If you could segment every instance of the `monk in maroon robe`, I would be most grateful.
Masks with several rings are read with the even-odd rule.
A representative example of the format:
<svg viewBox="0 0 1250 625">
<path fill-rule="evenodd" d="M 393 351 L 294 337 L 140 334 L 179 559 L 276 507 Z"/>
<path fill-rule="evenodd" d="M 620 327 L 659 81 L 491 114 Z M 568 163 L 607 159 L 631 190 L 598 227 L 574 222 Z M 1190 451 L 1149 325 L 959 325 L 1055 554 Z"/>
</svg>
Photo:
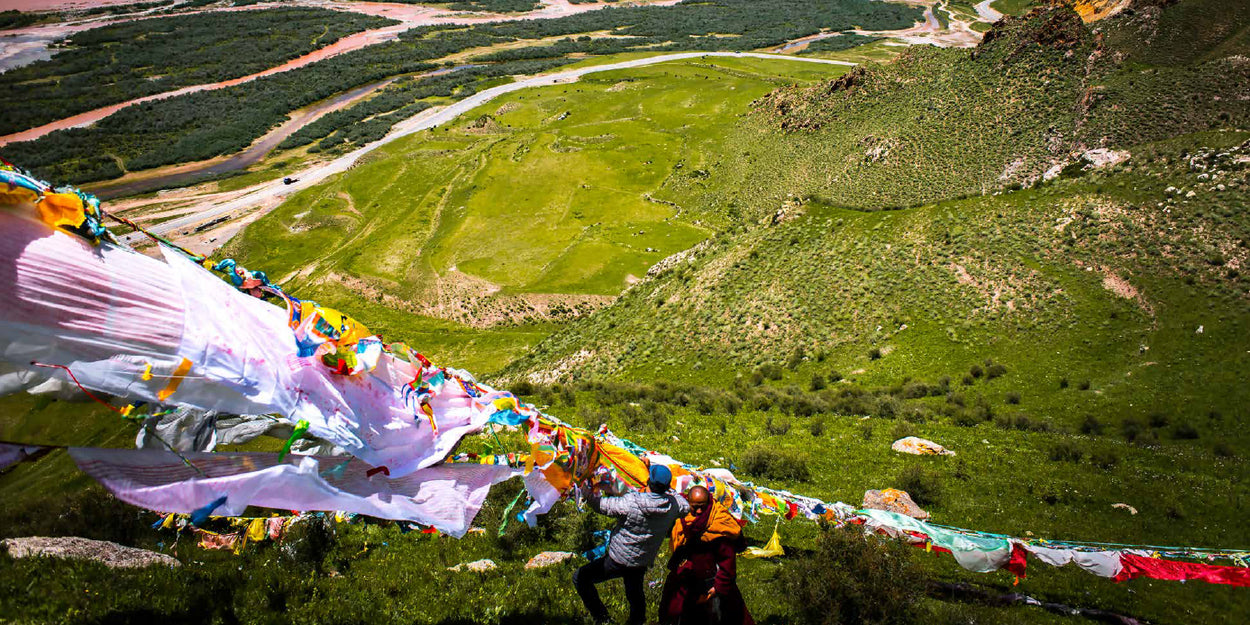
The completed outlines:
<svg viewBox="0 0 1250 625">
<path fill-rule="evenodd" d="M 674 525 L 670 538 L 670 545 L 673 550 L 660 608 L 661 622 L 674 625 L 755 625 L 736 584 L 736 555 L 747 548 L 740 524 L 722 505 L 712 500 L 706 488 L 696 485 L 685 494 L 692 511 Z"/>
</svg>

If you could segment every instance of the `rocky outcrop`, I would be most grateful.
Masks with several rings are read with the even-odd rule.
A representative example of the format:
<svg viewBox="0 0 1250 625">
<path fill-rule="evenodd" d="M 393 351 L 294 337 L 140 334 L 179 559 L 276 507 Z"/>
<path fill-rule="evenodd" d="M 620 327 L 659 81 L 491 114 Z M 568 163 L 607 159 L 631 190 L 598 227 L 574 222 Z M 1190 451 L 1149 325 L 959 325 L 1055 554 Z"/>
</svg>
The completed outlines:
<svg viewBox="0 0 1250 625">
<path fill-rule="evenodd" d="M 113 542 L 74 537 L 26 537 L 6 539 L 0 542 L 14 559 L 38 556 L 95 561 L 112 568 L 139 568 L 156 565 L 175 567 L 182 566 L 178 560 L 168 555 L 147 550 L 123 546 Z"/>
</svg>

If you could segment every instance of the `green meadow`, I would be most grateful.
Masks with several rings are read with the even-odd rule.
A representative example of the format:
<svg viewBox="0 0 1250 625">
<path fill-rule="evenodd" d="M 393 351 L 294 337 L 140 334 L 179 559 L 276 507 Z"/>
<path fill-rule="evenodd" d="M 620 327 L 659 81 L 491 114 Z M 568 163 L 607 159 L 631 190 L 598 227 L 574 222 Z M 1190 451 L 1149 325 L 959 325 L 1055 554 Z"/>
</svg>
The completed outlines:
<svg viewBox="0 0 1250 625">
<path fill-rule="evenodd" d="M 220 253 L 279 280 L 291 293 L 343 309 L 389 340 L 405 341 L 441 364 L 463 367 L 578 426 L 608 426 L 645 447 L 795 493 L 859 505 L 866 489 L 903 488 L 941 524 L 1027 537 L 1170 546 L 1250 548 L 1247 413 L 1250 402 L 1250 203 L 1250 109 L 1236 97 L 1250 82 L 1245 66 L 1224 55 L 1246 50 L 1236 27 L 1213 30 L 1194 54 L 1181 54 L 1192 19 L 1220 12 L 1218 2 L 1191 0 L 1164 11 L 1149 46 L 1113 21 L 1099 38 L 1060 8 L 1003 21 L 976 51 L 921 48 L 864 69 L 760 59 L 699 59 L 591 75 L 576 83 L 510 93 L 443 127 L 388 144 L 342 175 L 296 195 L 247 228 Z M 307 525 L 281 545 L 257 544 L 236 557 L 146 528 L 156 517 L 112 500 L 57 453 L 0 475 L 0 535 L 77 534 L 172 552 L 185 564 L 178 570 L 111 571 L 97 564 L 0 558 L 0 613 L 22 621 L 94 623 L 158 619 L 212 623 L 583 623 L 584 615 L 569 579 L 580 558 L 542 571 L 523 568 L 541 550 L 585 551 L 604 520 L 564 502 L 534 530 L 507 517 L 519 483 L 497 486 L 475 523 L 486 532 L 455 540 L 373 523 Z M 813 522 L 766 519 L 745 529 L 755 546 L 779 532 L 786 557 L 739 561 L 740 586 L 759 623 L 1074 623 L 1085 618 L 999 600 L 1010 593 L 1155 623 L 1238 623 L 1250 607 L 1245 588 L 1141 579 L 1120 583 L 1030 560 L 1027 577 L 968 573 L 948 557 L 871 541 L 840 542 Z M 20 397 L 5 399 L 0 438 L 125 447 L 137 426 L 98 406 Z M 957 455 L 917 457 L 890 451 L 892 441 L 914 435 L 937 441 Z M 1128 152 L 1119 163 L 1097 167 L 1080 156 L 1095 145 Z M 878 42 L 829 56 L 890 57 L 894 51 Z M 485 557 L 500 565 L 490 573 L 453 572 L 448 567 Z M 468 437 L 459 451 L 494 453 L 491 437 Z M 624 614 L 619 585 L 605 590 L 613 614 Z M 647 573 L 653 610 L 664 568 Z M 520 432 L 501 433 L 505 448 L 525 449 Z M 276 451 L 282 441 L 267 438 L 245 448 Z M 951 583 L 990 597 L 950 596 Z M 994 5 L 1012 13 L 1029 3 L 1002 0 Z"/>
<path fill-rule="evenodd" d="M 522 351 L 580 302 L 606 302 L 643 276 L 655 262 L 705 240 L 714 230 L 670 200 L 666 183 L 677 173 L 694 171 L 715 157 L 750 102 L 780 85 L 808 83 L 841 75 L 846 67 L 781 60 L 708 58 L 595 74 L 573 84 L 507 94 L 460 118 L 455 124 L 402 139 L 377 151 L 349 173 L 300 193 L 249 227 L 220 253 L 265 271 L 293 292 L 352 309 L 363 293 L 365 304 L 383 301 L 427 319 L 402 329 L 451 335 L 475 314 L 474 342 L 483 361 L 462 340 L 450 355 L 489 373 L 508 363 L 500 355 Z M 558 302 L 532 313 L 527 297 Z"/>
</svg>

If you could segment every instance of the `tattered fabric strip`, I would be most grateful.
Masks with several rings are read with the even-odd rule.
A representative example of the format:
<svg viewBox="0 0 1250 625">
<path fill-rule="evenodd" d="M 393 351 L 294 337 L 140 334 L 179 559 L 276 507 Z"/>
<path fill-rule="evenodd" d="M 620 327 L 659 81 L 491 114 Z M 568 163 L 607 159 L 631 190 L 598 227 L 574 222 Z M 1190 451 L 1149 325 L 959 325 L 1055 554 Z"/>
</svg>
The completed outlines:
<svg viewBox="0 0 1250 625">
<path fill-rule="evenodd" d="M 495 411 L 492 401 L 506 392 L 471 397 L 460 384 L 447 384 L 418 406 L 402 393 L 410 381 L 444 375 L 441 370 L 383 353 L 371 372 L 339 376 L 314 357 L 301 357 L 284 309 L 239 292 L 183 255 L 166 249 L 165 263 L 108 243 L 97 246 L 6 208 L 0 211 L 0 256 L 8 270 L 8 298 L 0 310 L 0 362 L 28 370 L 40 362 L 72 372 L 84 388 L 136 401 L 176 405 L 235 414 L 281 414 L 293 422 L 307 419 L 311 435 L 335 444 L 375 466 L 387 466 L 393 477 L 439 462 L 465 434 L 478 430 Z M 437 415 L 437 432 L 426 412 L 427 408 Z"/>
<path fill-rule="evenodd" d="M 1175 561 L 1152 558 L 1129 553 L 1121 554 L 1122 571 L 1114 577 L 1116 582 L 1139 577 L 1147 577 L 1160 580 L 1181 581 L 1195 580 L 1216 584 L 1250 587 L 1250 568 Z"/>
<path fill-rule="evenodd" d="M 53 448 L 49 447 L 34 445 L 25 445 L 6 443 L 0 443 L 0 472 L 21 462 L 35 459 L 45 454 Z"/>
<path fill-rule="evenodd" d="M 447 464 L 423 469 L 402 477 L 368 476 L 369 464 L 353 459 L 306 457 L 280 463 L 272 453 L 189 453 L 181 455 L 158 450 L 78 448 L 68 450 L 80 469 L 100 482 L 123 501 L 155 511 L 191 513 L 224 496 L 226 501 L 210 512 L 228 517 L 242 514 L 248 506 L 305 511 L 341 511 L 394 520 L 407 520 L 435 527 L 449 535 L 459 537 L 466 533 L 492 485 L 519 474 L 518 470 L 506 466 L 473 464 Z"/>
</svg>

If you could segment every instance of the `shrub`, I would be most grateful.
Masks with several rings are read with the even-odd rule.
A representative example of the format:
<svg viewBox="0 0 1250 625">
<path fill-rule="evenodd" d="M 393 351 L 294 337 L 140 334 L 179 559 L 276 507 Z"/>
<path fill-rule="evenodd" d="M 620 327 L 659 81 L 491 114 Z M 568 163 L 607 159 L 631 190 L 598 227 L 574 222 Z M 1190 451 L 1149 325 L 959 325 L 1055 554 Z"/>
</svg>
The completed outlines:
<svg viewBox="0 0 1250 625">
<path fill-rule="evenodd" d="M 1127 441 L 1132 442 L 1140 438 L 1143 430 L 1141 422 L 1135 419 L 1130 418 L 1124 420 L 1121 424 L 1121 432 L 1123 436 Z"/>
<path fill-rule="evenodd" d="M 788 359 L 786 365 L 788 369 L 796 370 L 805 358 L 805 351 L 801 346 L 795 348 Z"/>
<path fill-rule="evenodd" d="M 145 539 L 155 538 L 160 535 L 149 527 L 151 514 L 119 500 L 101 486 L 93 484 L 89 487 L 61 496 L 43 497 L 22 506 L 6 506 L 0 513 L 0 538 L 28 536 L 76 536 L 133 545 Z"/>
<path fill-rule="evenodd" d="M 899 400 L 892 396 L 884 395 L 878 398 L 876 408 L 876 415 L 883 418 L 892 418 L 897 415 L 901 406 Z"/>
<path fill-rule="evenodd" d="M 514 395 L 521 396 L 528 396 L 534 394 L 534 385 L 527 380 L 523 380 L 512 385 L 512 391 Z"/>
<path fill-rule="evenodd" d="M 748 449 L 743 455 L 740 465 L 746 474 L 760 478 L 780 480 L 809 481 L 810 477 L 810 471 L 808 467 L 808 457 L 804 454 L 789 450 L 783 450 L 761 445 L 755 445 Z"/>
<path fill-rule="evenodd" d="M 337 539 L 332 517 L 309 516 L 301 518 L 300 522 L 291 525 L 282 543 L 282 550 L 296 563 L 318 571 L 324 568 L 326 557 L 335 547 Z"/>
<path fill-rule="evenodd" d="M 878 348 L 872 348 L 868 354 L 870 360 L 878 360 L 883 356 L 882 351 Z"/>
<path fill-rule="evenodd" d="M 826 379 L 821 375 L 817 374 L 812 377 L 808 388 L 813 392 L 823 390 L 827 387 Z"/>
<path fill-rule="evenodd" d="M 1064 377 L 1059 380 L 1059 389 L 1067 389 L 1069 386 L 1069 382 L 1068 378 Z"/>
<path fill-rule="evenodd" d="M 1172 432 L 1172 438 L 1178 440 L 1191 440 L 1198 439 L 1200 435 L 1197 429 L 1192 425 L 1188 423 L 1182 423 L 1175 427 Z"/>
<path fill-rule="evenodd" d="M 859 433 L 862 440 L 866 442 L 871 442 L 874 434 L 874 426 L 869 422 L 860 423 L 859 429 Z M 1218 453 L 1218 447 L 1217 449 L 1217 455 Z"/>
<path fill-rule="evenodd" d="M 1235 451 L 1230 444 L 1222 440 L 1221 441 L 1217 441 L 1213 447 L 1213 452 L 1217 457 L 1228 458 L 1235 458 L 1236 454 Z"/>
<path fill-rule="evenodd" d="M 761 366 L 760 371 L 764 377 L 770 380 L 780 380 L 783 376 L 783 369 L 779 366 L 771 363 Z"/>
<path fill-rule="evenodd" d="M 1093 465 L 1105 471 L 1110 471 L 1118 464 L 1119 458 L 1114 452 L 1106 451 L 1108 452 L 1097 452 L 1091 455 L 1090 460 Z"/>
<path fill-rule="evenodd" d="M 925 578 L 902 543 L 868 536 L 856 527 L 840 528 L 824 525 L 813 550 L 787 563 L 778 576 L 779 590 L 794 608 L 793 621 L 813 625 L 832 625 L 848 623 L 868 623 L 888 625 L 916 622 L 925 590 Z"/>
<path fill-rule="evenodd" d="M 662 433 L 668 431 L 668 410 L 663 410 L 654 402 L 648 400 L 644 405 L 638 406 L 628 404 L 622 407 L 620 414 L 626 430 L 631 431 Z"/>
<path fill-rule="evenodd" d="M 1078 386 L 1079 390 L 1088 390 L 1091 388 L 1091 384 L 1090 380 L 1086 379 L 1081 381 Z"/>
<path fill-rule="evenodd" d="M 822 417 L 811 421 L 808 426 L 809 432 L 814 436 L 818 437 L 824 434 L 825 428 L 825 423 Z"/>
<path fill-rule="evenodd" d="M 973 365 L 970 369 L 969 374 L 974 378 L 980 378 L 984 375 L 984 371 L 980 365 Z"/>
<path fill-rule="evenodd" d="M 922 382 L 917 381 L 913 382 L 909 382 L 903 386 L 901 395 L 905 399 L 916 399 L 928 396 L 929 392 L 929 386 Z"/>
<path fill-rule="evenodd" d="M 1080 430 L 1083 434 L 1092 435 L 1101 435 L 1104 429 L 1104 426 L 1097 418 L 1092 415 L 1087 415 L 1080 428 Z"/>
<path fill-rule="evenodd" d="M 982 396 L 977 396 L 974 405 L 968 409 L 969 414 L 982 421 L 989 421 L 993 419 L 994 415 L 992 407 L 987 399 Z"/>
<path fill-rule="evenodd" d="M 839 371 L 833 370 L 835 371 L 831 371 L 828 377 L 829 382 L 834 383 L 841 381 L 843 379 L 843 375 Z"/>
<path fill-rule="evenodd" d="M 1148 422 L 1151 428 L 1161 428 L 1165 427 L 1169 424 L 1170 420 L 1168 416 L 1162 412 L 1154 411 L 1148 415 Z"/>
<path fill-rule="evenodd" d="M 970 386 L 974 384 L 974 380 L 973 376 L 969 374 L 965 374 L 962 379 L 962 384 L 966 386 Z"/>
<path fill-rule="evenodd" d="M 787 434 L 790 430 L 792 426 L 791 422 L 787 419 L 775 421 L 771 415 L 766 419 L 765 428 L 766 432 L 774 436 L 779 436 Z"/>
<path fill-rule="evenodd" d="M 760 392 L 750 396 L 749 405 L 751 409 L 761 411 L 768 411 L 774 406 L 773 397 L 767 393 Z"/>
<path fill-rule="evenodd" d="M 1018 405 L 1021 400 L 1021 395 L 1017 392 L 1008 392 L 1005 396 L 1006 403 L 1014 405 Z"/>
<path fill-rule="evenodd" d="M 926 422 L 928 418 L 929 413 L 927 408 L 923 406 L 917 406 L 906 410 L 903 414 L 903 419 L 908 422 L 917 424 Z"/>
<path fill-rule="evenodd" d="M 994 379 L 1002 376 L 1006 374 L 1007 370 L 1005 366 L 997 363 L 989 365 L 986 369 L 985 374 L 987 379 Z"/>
<path fill-rule="evenodd" d="M 974 427 L 983 421 L 970 411 L 966 410 L 960 410 L 954 418 L 954 423 L 959 426 L 964 427 Z"/>
<path fill-rule="evenodd" d="M 915 436 L 915 430 L 911 425 L 905 422 L 899 422 L 892 428 L 891 433 L 892 441 L 894 441 L 911 436 Z"/>
<path fill-rule="evenodd" d="M 996 424 L 1003 429 L 1013 429 L 1022 431 L 1047 432 L 1051 430 L 1051 426 L 1047 423 L 1034 421 L 1026 415 L 1018 414 L 1017 415 L 1004 417 L 996 420 Z"/>
<path fill-rule="evenodd" d="M 1081 461 L 1084 456 L 1084 451 L 1077 445 L 1069 441 L 1062 441 L 1052 446 L 1050 450 L 1049 455 L 1051 461 L 1063 461 L 1076 463 Z"/>
<path fill-rule="evenodd" d="M 929 471 L 918 465 L 913 465 L 904 469 L 899 475 L 896 481 L 899 489 L 906 491 L 917 504 L 924 506 L 939 505 L 942 498 L 942 492 L 941 477 L 935 472 Z"/>
<path fill-rule="evenodd" d="M 763 384 L 764 380 L 764 376 L 762 372 L 758 370 L 751 372 L 750 381 L 751 386 L 759 386 Z"/>
</svg>

